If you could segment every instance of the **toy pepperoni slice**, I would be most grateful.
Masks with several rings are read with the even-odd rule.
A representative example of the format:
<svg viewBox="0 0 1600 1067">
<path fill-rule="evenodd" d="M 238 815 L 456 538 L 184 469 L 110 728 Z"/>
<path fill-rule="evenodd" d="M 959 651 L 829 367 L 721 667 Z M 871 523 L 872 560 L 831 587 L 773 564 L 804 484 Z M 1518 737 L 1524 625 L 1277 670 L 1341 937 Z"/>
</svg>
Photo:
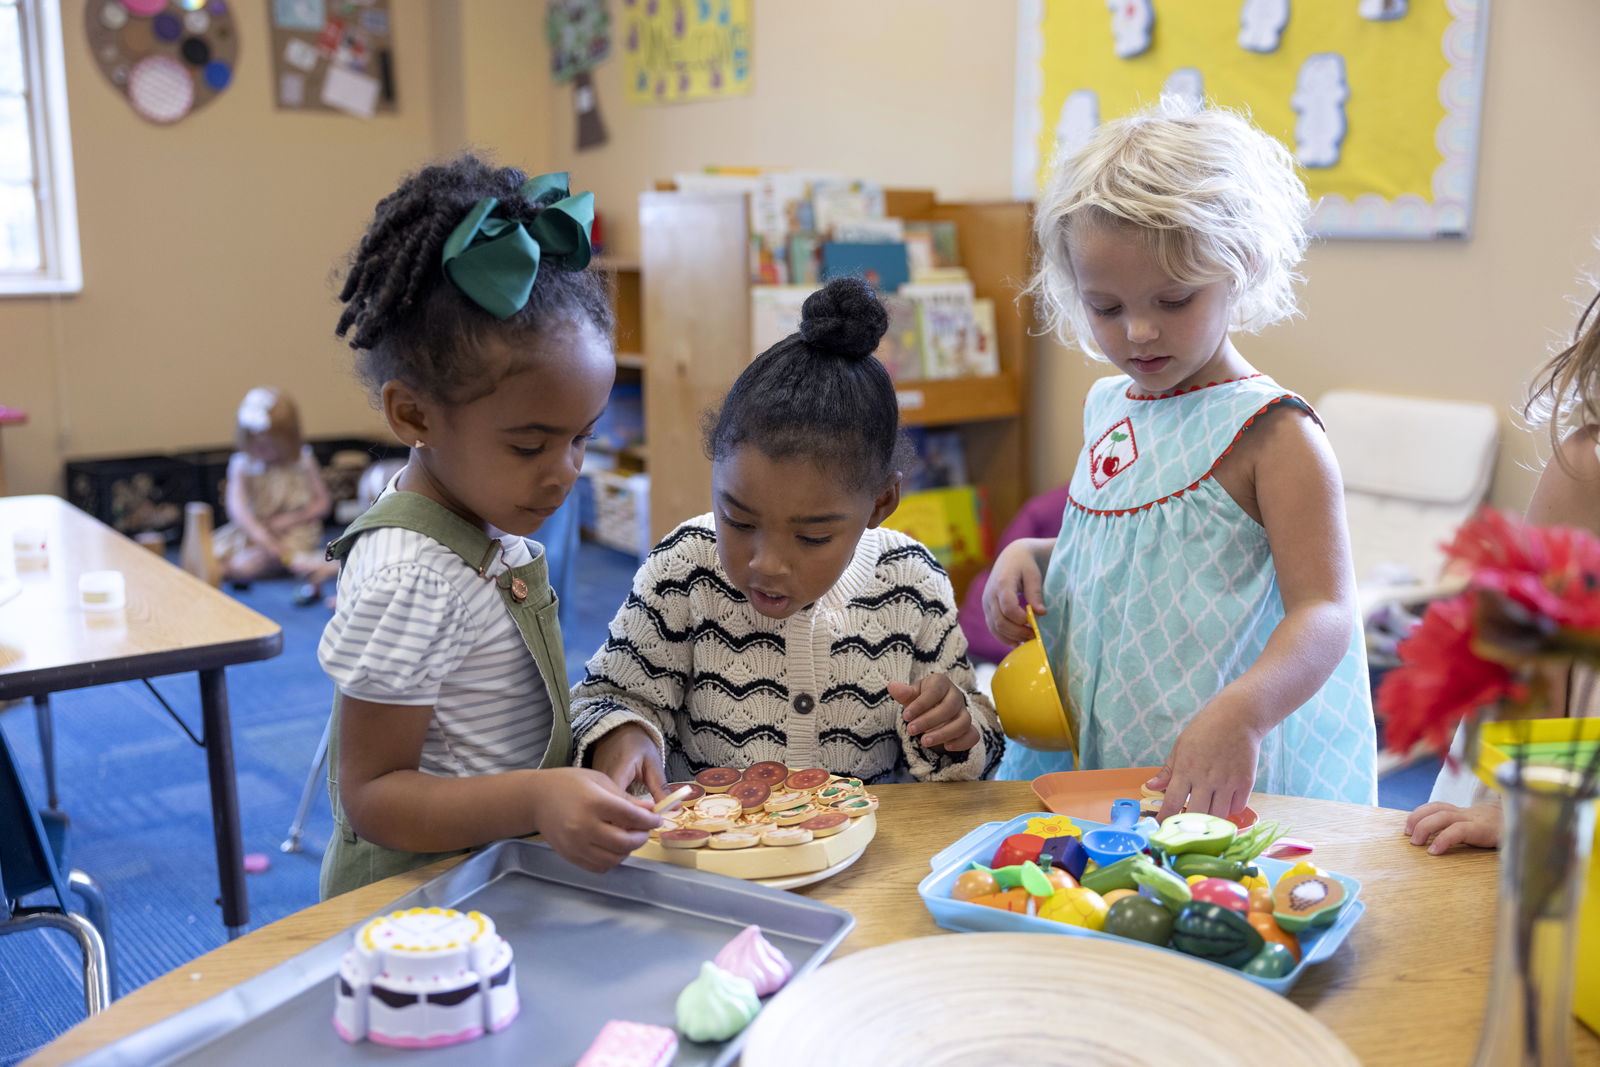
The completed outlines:
<svg viewBox="0 0 1600 1067">
<path fill-rule="evenodd" d="M 711 834 L 703 830 L 695 829 L 662 830 L 660 837 L 660 843 L 663 847 L 689 849 L 702 847 L 709 841 Z"/>
<path fill-rule="evenodd" d="M 670 794 L 681 788 L 687 788 L 691 790 L 690 794 L 681 801 L 682 805 L 687 808 L 706 795 L 706 790 L 695 782 L 672 782 L 665 786 L 666 793 Z"/>
<path fill-rule="evenodd" d="M 700 785 L 709 793 L 722 793 L 741 778 L 741 772 L 727 767 L 713 767 L 702 771 L 695 775 L 695 782 Z"/>
<path fill-rule="evenodd" d="M 746 781 L 762 782 L 770 786 L 775 786 L 785 780 L 790 772 L 784 764 L 772 761 L 763 761 L 755 764 L 745 770 L 743 776 Z"/>
<path fill-rule="evenodd" d="M 842 812 L 826 812 L 817 815 L 798 824 L 799 828 L 811 831 L 814 837 L 821 838 L 836 834 L 843 830 L 850 821 L 850 817 Z"/>
<path fill-rule="evenodd" d="M 808 791 L 816 789 L 826 784 L 832 777 L 830 773 L 823 769 L 813 768 L 794 772 L 787 777 L 785 785 L 788 790 L 795 791 Z"/>
<path fill-rule="evenodd" d="M 818 809 L 808 804 L 785 811 L 773 813 L 773 822 L 780 826 L 797 825 L 819 814 Z"/>
<path fill-rule="evenodd" d="M 744 810 L 761 809 L 771 795 L 771 785 L 761 781 L 747 779 L 733 784 L 727 791 L 727 795 L 739 800 Z"/>
</svg>

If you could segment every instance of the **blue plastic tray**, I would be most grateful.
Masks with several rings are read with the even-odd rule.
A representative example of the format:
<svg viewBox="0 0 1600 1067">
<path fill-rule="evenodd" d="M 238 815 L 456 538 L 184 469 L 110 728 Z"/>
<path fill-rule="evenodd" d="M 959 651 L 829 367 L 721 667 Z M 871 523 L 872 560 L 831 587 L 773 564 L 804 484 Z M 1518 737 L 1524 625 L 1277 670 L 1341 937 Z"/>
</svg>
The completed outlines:
<svg viewBox="0 0 1600 1067">
<path fill-rule="evenodd" d="M 1358 899 L 1360 881 L 1338 874 L 1331 874 L 1345 889 L 1349 899 L 1331 925 L 1306 929 L 1298 935 L 1303 958 L 1289 974 L 1279 978 L 1254 977 L 1234 968 L 1156 946 L 1081 927 L 952 899 L 949 895 L 957 877 L 974 861 L 987 865 L 1004 837 L 1025 832 L 1027 821 L 1041 817 L 1062 817 L 1050 812 L 1032 812 L 1016 816 L 1009 821 L 981 824 L 931 858 L 931 872 L 919 883 L 918 892 L 938 925 L 947 929 L 966 932 L 1033 932 L 1108 939 L 1200 960 L 1280 994 L 1286 994 L 1307 967 L 1330 957 L 1365 911 L 1365 903 Z M 1274 884 L 1294 864 L 1262 857 L 1255 862 Z M 1107 825 L 1072 817 L 1071 822 L 1085 830 Z"/>
</svg>

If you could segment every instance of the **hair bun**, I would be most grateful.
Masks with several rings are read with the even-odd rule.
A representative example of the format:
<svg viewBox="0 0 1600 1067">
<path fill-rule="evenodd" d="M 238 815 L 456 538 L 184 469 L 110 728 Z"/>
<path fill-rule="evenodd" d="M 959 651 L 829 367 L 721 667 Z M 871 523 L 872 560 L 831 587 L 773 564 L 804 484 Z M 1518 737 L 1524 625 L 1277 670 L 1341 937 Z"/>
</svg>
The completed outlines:
<svg viewBox="0 0 1600 1067">
<path fill-rule="evenodd" d="M 872 288 L 859 277 L 842 277 L 831 280 L 820 290 L 809 296 L 803 304 L 799 330 L 807 346 L 818 351 L 849 358 L 868 358 L 874 353 L 888 326 L 888 315 Z"/>
</svg>

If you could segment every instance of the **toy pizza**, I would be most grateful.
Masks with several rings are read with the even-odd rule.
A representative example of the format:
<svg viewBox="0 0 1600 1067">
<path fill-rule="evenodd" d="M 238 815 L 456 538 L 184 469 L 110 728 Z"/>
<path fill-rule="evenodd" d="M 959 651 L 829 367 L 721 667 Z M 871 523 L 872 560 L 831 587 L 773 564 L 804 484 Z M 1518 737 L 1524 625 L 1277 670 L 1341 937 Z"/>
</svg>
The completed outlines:
<svg viewBox="0 0 1600 1067">
<path fill-rule="evenodd" d="M 874 836 L 878 798 L 866 790 L 860 779 L 838 776 L 819 768 L 790 768 L 778 762 L 760 762 L 742 771 L 718 766 L 698 772 L 693 781 L 668 784 L 663 826 L 651 832 L 651 840 L 633 855 L 733 876 L 753 879 L 782 878 L 825 870 L 859 853 Z"/>
</svg>

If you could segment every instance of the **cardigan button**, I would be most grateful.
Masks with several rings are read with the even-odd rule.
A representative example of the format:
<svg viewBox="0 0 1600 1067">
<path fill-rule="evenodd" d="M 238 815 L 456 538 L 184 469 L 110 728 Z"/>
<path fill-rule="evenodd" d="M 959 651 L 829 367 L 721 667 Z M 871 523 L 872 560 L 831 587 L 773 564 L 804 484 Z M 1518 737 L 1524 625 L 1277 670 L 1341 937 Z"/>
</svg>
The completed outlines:
<svg viewBox="0 0 1600 1067">
<path fill-rule="evenodd" d="M 810 694 L 802 693 L 795 697 L 793 702 L 793 706 L 796 711 L 801 714 L 808 714 L 813 711 L 815 704 L 815 700 Z"/>
</svg>

